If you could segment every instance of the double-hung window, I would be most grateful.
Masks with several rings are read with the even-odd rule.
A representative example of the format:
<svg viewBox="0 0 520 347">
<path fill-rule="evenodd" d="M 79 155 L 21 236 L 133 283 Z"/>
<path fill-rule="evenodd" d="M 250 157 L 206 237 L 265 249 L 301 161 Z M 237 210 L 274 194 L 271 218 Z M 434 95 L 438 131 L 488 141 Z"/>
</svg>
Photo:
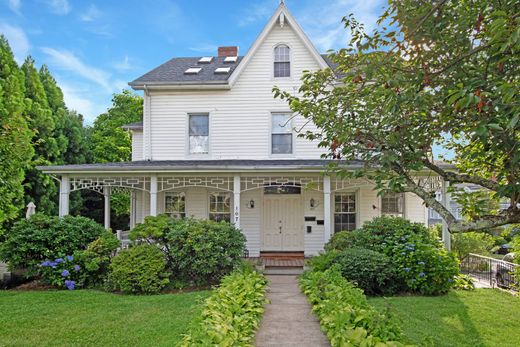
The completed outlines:
<svg viewBox="0 0 520 347">
<path fill-rule="evenodd" d="M 334 227 L 334 232 L 347 231 L 351 231 L 356 229 L 356 194 L 352 192 L 353 193 L 341 193 L 335 194 Z"/>
<path fill-rule="evenodd" d="M 286 77 L 290 77 L 290 48 L 285 45 L 278 45 L 274 50 L 274 78 Z"/>
<path fill-rule="evenodd" d="M 206 114 L 193 114 L 189 116 L 189 154 L 209 154 L 209 116 Z"/>
<path fill-rule="evenodd" d="M 231 222 L 231 197 L 230 193 L 222 192 L 214 192 L 209 194 L 209 219 L 215 221 L 224 221 Z"/>
<path fill-rule="evenodd" d="M 404 207 L 404 194 L 402 193 L 390 192 L 386 192 L 381 198 L 381 213 L 384 215 L 396 216 L 403 217 Z"/>
<path fill-rule="evenodd" d="M 293 154 L 293 135 L 292 130 L 291 119 L 292 115 L 288 113 L 278 113 L 272 114 L 271 141 L 271 154 Z"/>
<path fill-rule="evenodd" d="M 185 210 L 185 192 L 165 192 L 165 214 L 173 218 L 181 219 L 179 218 L 185 218 L 186 215 Z"/>
</svg>

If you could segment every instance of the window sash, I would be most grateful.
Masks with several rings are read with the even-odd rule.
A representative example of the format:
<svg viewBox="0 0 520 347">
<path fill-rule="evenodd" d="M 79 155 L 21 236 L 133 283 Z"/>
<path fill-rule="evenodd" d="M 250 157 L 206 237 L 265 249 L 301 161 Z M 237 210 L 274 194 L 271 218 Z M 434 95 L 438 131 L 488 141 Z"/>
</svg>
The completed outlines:
<svg viewBox="0 0 520 347">
<path fill-rule="evenodd" d="M 281 45 L 274 48 L 274 77 L 290 77 L 290 48 L 285 45 Z"/>
<path fill-rule="evenodd" d="M 357 226 L 356 222 L 357 218 L 357 208 L 356 193 L 344 193 L 342 194 L 336 194 L 334 203 L 334 232 L 336 233 L 342 231 L 350 231 L 355 230 Z"/>
<path fill-rule="evenodd" d="M 221 221 L 223 220 L 229 222 L 231 221 L 231 197 L 230 193 L 218 192 L 213 192 L 215 193 L 210 193 L 209 198 L 209 219 L 215 221 Z"/>
<path fill-rule="evenodd" d="M 272 154 L 292 154 L 292 134 L 272 134 L 272 145 L 271 143 L 272 150 Z"/>
<path fill-rule="evenodd" d="M 165 214 L 166 214 L 173 218 L 185 218 L 186 214 L 185 211 L 186 207 L 185 202 L 185 194 L 182 192 L 166 192 L 165 195 Z"/>
<path fill-rule="evenodd" d="M 189 115 L 189 150 L 190 154 L 207 154 L 209 151 L 209 115 L 193 114 L 195 115 Z"/>
<path fill-rule="evenodd" d="M 290 77 L 290 62 L 274 62 L 274 77 Z"/>
<path fill-rule="evenodd" d="M 272 114 L 271 121 L 271 154 L 293 154 L 293 139 L 291 119 L 292 115 L 285 113 L 276 113 Z"/>
<path fill-rule="evenodd" d="M 404 194 L 400 193 L 389 192 L 384 194 L 381 198 L 381 213 L 387 215 L 403 215 L 403 206 Z"/>
</svg>

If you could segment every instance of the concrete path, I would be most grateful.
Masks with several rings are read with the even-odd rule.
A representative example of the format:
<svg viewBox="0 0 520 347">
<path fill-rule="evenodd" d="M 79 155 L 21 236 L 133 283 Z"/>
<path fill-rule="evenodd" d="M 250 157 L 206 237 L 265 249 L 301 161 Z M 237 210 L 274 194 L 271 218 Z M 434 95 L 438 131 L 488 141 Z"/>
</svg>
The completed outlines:
<svg viewBox="0 0 520 347">
<path fill-rule="evenodd" d="M 256 335 L 256 341 L 255 346 L 260 347 L 315 347 L 330 346 L 326 336 L 321 332 L 318 320 L 311 312 L 311 306 L 307 301 L 306 295 L 302 294 L 299 288 L 296 276 L 282 275 L 271 275 L 267 277 L 269 281 L 269 288 L 267 297 L 271 303 L 266 305 L 265 310 L 260 327 Z"/>
</svg>

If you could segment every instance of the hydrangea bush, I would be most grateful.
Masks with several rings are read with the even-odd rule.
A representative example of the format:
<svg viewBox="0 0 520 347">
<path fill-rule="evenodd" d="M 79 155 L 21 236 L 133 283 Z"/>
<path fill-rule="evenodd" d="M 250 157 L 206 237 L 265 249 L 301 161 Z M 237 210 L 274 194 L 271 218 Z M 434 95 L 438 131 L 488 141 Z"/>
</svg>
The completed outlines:
<svg viewBox="0 0 520 347">
<path fill-rule="evenodd" d="M 45 260 L 40 265 L 40 275 L 45 283 L 62 288 L 66 288 L 73 291 L 78 286 L 82 285 L 81 271 L 82 269 L 78 263 L 74 261 L 74 255 L 68 255 L 63 258 L 57 258 L 53 260 Z"/>
</svg>

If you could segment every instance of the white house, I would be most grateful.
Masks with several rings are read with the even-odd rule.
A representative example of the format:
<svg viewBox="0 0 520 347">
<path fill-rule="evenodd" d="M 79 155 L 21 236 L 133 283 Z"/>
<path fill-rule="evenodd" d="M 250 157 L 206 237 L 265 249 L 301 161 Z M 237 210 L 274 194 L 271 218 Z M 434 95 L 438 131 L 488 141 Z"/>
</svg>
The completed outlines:
<svg viewBox="0 0 520 347">
<path fill-rule="evenodd" d="M 313 128 L 301 117 L 293 114 L 286 103 L 273 97 L 272 89 L 274 85 L 292 93 L 297 93 L 303 71 L 327 68 L 332 64 L 320 54 L 282 2 L 245 56 L 239 56 L 237 47 L 220 47 L 217 56 L 205 57 L 173 58 L 130 83 L 131 88 L 144 91 L 144 118 L 142 123 L 129 124 L 126 128 L 133 134 L 132 162 L 44 167 L 43 171 L 60 178 L 60 215 L 68 214 L 68 197 L 70 190 L 93 189 L 106 195 L 105 204 L 109 212 L 109 195 L 114 191 L 127 191 L 131 196 L 131 228 L 148 216 L 166 213 L 174 218 L 189 217 L 231 221 L 241 229 L 246 237 L 249 256 L 256 257 L 269 252 L 299 252 L 307 256 L 317 254 L 335 231 L 355 229 L 374 217 L 385 214 L 400 215 L 413 221 L 428 224 L 428 210 L 414 194 L 377 196 L 373 183 L 366 179 L 343 180 L 323 173 L 327 160 L 321 159 L 322 150 L 316 143 L 296 136 L 298 132 Z M 351 162 L 344 165 L 354 170 L 362 162 Z M 110 213 L 105 213 L 105 225 L 110 226 Z"/>
</svg>

